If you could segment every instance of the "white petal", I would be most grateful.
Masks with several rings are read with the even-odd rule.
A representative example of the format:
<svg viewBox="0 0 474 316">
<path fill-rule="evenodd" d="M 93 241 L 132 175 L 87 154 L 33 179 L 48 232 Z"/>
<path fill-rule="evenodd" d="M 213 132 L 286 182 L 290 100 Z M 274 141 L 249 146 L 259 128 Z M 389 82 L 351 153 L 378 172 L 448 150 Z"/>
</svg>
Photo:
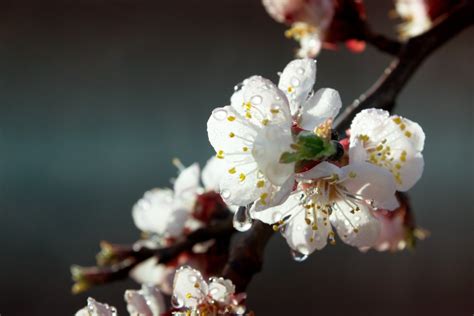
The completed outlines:
<svg viewBox="0 0 474 316">
<path fill-rule="evenodd" d="M 271 186 L 263 192 L 267 194 L 267 198 L 265 199 L 265 203 L 258 202 L 253 204 L 250 210 L 251 217 L 254 212 L 260 212 L 268 208 L 279 205 L 285 202 L 293 190 L 294 182 L 295 184 L 295 177 L 291 175 L 283 185 L 278 187 L 276 186 Z"/>
<path fill-rule="evenodd" d="M 316 57 L 320 52 L 322 48 L 323 42 L 320 35 L 316 32 L 311 32 L 313 33 L 309 33 L 306 35 L 301 37 L 299 41 L 300 47 L 300 48 L 297 53 L 297 57 L 303 58 L 307 57 L 312 58 Z"/>
<path fill-rule="evenodd" d="M 89 297 L 87 300 L 87 307 L 84 308 L 78 311 L 75 315 L 78 316 L 116 316 L 117 314 L 115 307 L 102 303 L 98 302 L 92 298 Z"/>
<path fill-rule="evenodd" d="M 279 125 L 268 125 L 266 128 L 259 132 L 255 139 L 255 143 L 251 153 L 258 165 L 260 171 L 269 179 L 272 184 L 279 186 L 285 182 L 294 171 L 294 163 L 280 163 L 279 160 L 283 153 L 292 151 L 291 146 L 293 142 L 291 131 L 289 128 L 284 128 Z"/>
<path fill-rule="evenodd" d="M 174 201 L 173 191 L 166 189 L 154 189 L 145 193 L 143 198 L 138 201 L 133 208 L 132 214 L 135 225 L 144 232 L 154 233 L 168 237 L 177 237 L 182 234 L 185 223 L 189 216 L 189 210 L 185 208 L 185 207 Z"/>
<path fill-rule="evenodd" d="M 175 196 L 181 199 L 186 200 L 193 200 L 196 196 L 196 192 L 199 187 L 199 181 L 200 169 L 198 164 L 195 163 L 181 171 L 176 179 L 174 184 L 174 188 Z"/>
<path fill-rule="evenodd" d="M 288 100 L 283 92 L 273 83 L 269 80 L 260 76 L 252 76 L 244 81 L 241 89 L 235 92 L 231 99 L 231 105 L 237 113 L 238 113 L 250 123 L 258 127 L 262 127 L 269 123 L 278 124 L 283 124 L 291 128 L 292 120 Z"/>
<path fill-rule="evenodd" d="M 291 114 L 296 114 L 299 108 L 306 100 L 309 94 L 312 90 L 316 79 L 316 62 L 312 59 L 306 58 L 304 59 L 297 59 L 292 61 L 286 66 L 281 75 L 278 86 L 283 91 L 284 91 L 290 101 Z"/>
<path fill-rule="evenodd" d="M 380 233 L 380 222 L 372 215 L 370 207 L 364 203 L 357 203 L 359 210 L 352 214 L 353 208 L 343 201 L 339 200 L 334 206 L 333 211 L 330 217 L 330 220 L 332 224 L 336 229 L 339 236 L 344 242 L 352 246 L 360 248 L 367 247 L 372 247 L 376 243 Z"/>
<path fill-rule="evenodd" d="M 349 152 L 351 161 L 363 159 L 358 146 L 360 146 L 356 139 L 364 137 L 363 145 L 366 151 L 365 160 L 384 167 L 392 173 L 399 191 L 407 191 L 418 181 L 422 174 L 424 165 L 424 161 L 421 152 L 423 150 L 425 137 L 424 132 L 418 124 L 407 119 L 397 116 L 389 116 L 388 112 L 382 110 L 371 109 L 363 111 L 356 116 L 351 125 L 351 147 Z"/>
<path fill-rule="evenodd" d="M 202 171 L 201 175 L 202 181 L 204 185 L 206 191 L 211 191 L 220 192 L 220 182 L 222 175 L 227 171 L 227 165 L 223 159 L 219 159 L 213 155 L 207 162 Z"/>
<path fill-rule="evenodd" d="M 235 287 L 231 281 L 227 279 L 219 278 L 211 278 L 209 285 L 209 294 L 213 300 L 217 301 L 217 302 L 229 304 L 231 297 L 235 292 Z"/>
<path fill-rule="evenodd" d="M 310 180 L 323 178 L 328 177 L 335 175 L 339 176 L 340 178 L 342 175 L 342 169 L 337 166 L 333 164 L 326 161 L 323 161 L 311 169 L 305 172 L 299 174 L 296 176 L 300 179 Z"/>
<path fill-rule="evenodd" d="M 300 206 L 300 201 L 295 194 L 291 194 L 284 202 L 278 205 L 266 208 L 253 206 L 250 210 L 250 214 L 252 218 L 257 219 L 263 222 L 268 224 L 272 224 L 276 223 L 286 217 L 295 214 L 295 212 L 299 210 Z"/>
<path fill-rule="evenodd" d="M 127 290 L 124 296 L 127 303 L 127 310 L 131 316 L 158 316 L 166 311 L 166 307 L 163 296 L 157 288 L 152 286 L 142 285 L 142 289 L 137 291 L 138 290 Z"/>
<path fill-rule="evenodd" d="M 200 304 L 204 301 L 207 295 L 208 291 L 208 285 L 204 280 L 200 272 L 196 270 L 189 267 L 180 267 L 176 272 L 174 282 L 173 291 L 173 295 L 178 302 L 183 304 L 186 308 L 191 308 L 195 307 Z"/>
<path fill-rule="evenodd" d="M 359 195 L 368 200 L 372 200 L 374 204 L 377 208 L 380 208 L 392 210 L 398 207 L 399 205 L 395 196 L 396 190 L 395 182 L 391 173 L 385 169 L 366 162 L 355 162 L 357 163 L 352 163 L 342 168 L 344 181 L 342 181 L 343 186 L 351 193 L 355 195 Z"/>
<path fill-rule="evenodd" d="M 324 88 L 319 90 L 308 99 L 304 104 L 301 113 L 301 119 L 300 126 L 304 129 L 312 131 L 313 130 L 328 119 L 333 119 L 338 114 L 342 104 L 339 94 L 336 90 L 328 88 Z"/>
<path fill-rule="evenodd" d="M 312 215 L 308 216 L 311 220 L 310 224 L 306 223 L 307 216 L 305 216 L 306 209 L 301 204 L 291 212 L 295 214 L 291 219 L 284 229 L 283 235 L 286 239 L 289 246 L 294 250 L 307 256 L 316 250 L 320 250 L 326 246 L 328 236 L 331 231 L 331 227 L 325 215 L 321 212 L 317 212 L 317 219 L 316 224 Z M 294 203 L 299 203 L 299 194 L 294 194 L 288 199 L 292 199 Z"/>
<path fill-rule="evenodd" d="M 158 264 L 157 258 L 153 257 L 141 263 L 134 268 L 130 273 L 130 277 L 134 279 L 137 282 L 141 284 L 157 285 L 163 293 L 170 295 L 172 291 L 172 286 L 175 270 L 173 267 L 169 267 L 162 264 Z"/>
</svg>

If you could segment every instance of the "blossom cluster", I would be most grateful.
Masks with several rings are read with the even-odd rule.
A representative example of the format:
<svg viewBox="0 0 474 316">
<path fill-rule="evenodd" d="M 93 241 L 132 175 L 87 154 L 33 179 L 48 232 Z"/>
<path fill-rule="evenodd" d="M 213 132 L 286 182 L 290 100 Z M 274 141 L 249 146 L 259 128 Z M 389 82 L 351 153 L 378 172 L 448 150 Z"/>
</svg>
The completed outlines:
<svg viewBox="0 0 474 316">
<path fill-rule="evenodd" d="M 245 294 L 235 295 L 235 287 L 231 281 L 226 279 L 214 277 L 209 279 L 209 283 L 205 281 L 200 272 L 187 266 L 184 266 L 177 270 L 174 278 L 172 296 L 171 300 L 172 310 L 167 310 L 164 297 L 157 287 L 146 285 L 142 285 L 141 290 L 127 290 L 124 296 L 127 306 L 128 313 L 132 316 L 157 316 L 165 314 L 180 315 L 206 315 L 210 316 L 221 315 L 244 315 L 245 311 L 245 307 L 243 303 L 245 299 Z M 101 303 L 92 298 L 88 298 L 87 302 L 87 306 L 78 311 L 75 316 L 116 316 L 117 312 L 116 308 L 107 304 Z"/>
<path fill-rule="evenodd" d="M 341 100 L 337 91 L 329 88 L 324 88 L 314 92 L 313 88 L 316 78 L 316 61 L 311 59 L 296 59 L 288 64 L 282 72 L 278 85 L 260 76 L 251 76 L 237 87 L 230 101 L 230 105 L 214 109 L 208 121 L 207 127 L 209 139 L 216 152 L 216 157 L 224 161 L 221 179 L 219 185 L 222 198 L 230 205 L 244 206 L 251 218 L 265 222 L 281 232 L 298 259 L 325 247 L 328 242 L 335 243 L 335 230 L 344 243 L 364 250 L 381 244 L 381 222 L 377 217 L 385 211 L 396 210 L 400 205 L 396 193 L 408 191 L 421 178 L 424 162 L 422 154 L 425 136 L 422 129 L 416 122 L 378 109 L 364 110 L 355 117 L 345 139 L 338 139 L 331 124 L 341 108 Z"/>
<path fill-rule="evenodd" d="M 289 28 L 284 35 L 299 42 L 300 47 L 296 53 L 297 57 L 316 57 L 322 49 L 335 49 L 340 42 L 344 43 L 352 52 L 362 52 L 365 48 L 365 41 L 366 15 L 363 0 L 262 0 L 263 5 L 268 13 L 276 22 L 287 24 Z M 447 12 L 459 2 L 455 0 L 394 0 L 394 8 L 391 15 L 400 19 L 401 23 L 396 26 L 400 38 L 405 40 L 423 33 L 430 29 L 436 19 Z"/>
</svg>

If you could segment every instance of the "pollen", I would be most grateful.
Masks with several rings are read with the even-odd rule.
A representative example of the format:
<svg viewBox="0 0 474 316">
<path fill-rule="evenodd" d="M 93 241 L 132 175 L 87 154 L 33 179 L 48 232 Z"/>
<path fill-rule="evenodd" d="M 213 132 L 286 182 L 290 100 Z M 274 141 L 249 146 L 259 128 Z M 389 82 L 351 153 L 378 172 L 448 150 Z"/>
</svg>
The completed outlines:
<svg viewBox="0 0 474 316">
<path fill-rule="evenodd" d="M 190 293 L 188 293 L 184 296 L 188 299 L 192 298 L 192 294 Z"/>
<path fill-rule="evenodd" d="M 273 114 L 278 114 L 279 113 L 279 109 L 272 109 L 269 111 Z"/>
<path fill-rule="evenodd" d="M 398 125 L 401 124 L 402 121 L 400 117 L 395 117 L 394 119 L 393 117 L 393 122 Z"/>
<path fill-rule="evenodd" d="M 196 282 L 194 285 L 195 288 L 200 288 L 200 284 Z"/>
<path fill-rule="evenodd" d="M 269 121 L 269 119 L 264 119 L 263 118 L 262 123 L 264 126 L 268 125 Z"/>
<path fill-rule="evenodd" d="M 368 140 L 370 139 L 368 135 L 365 135 L 361 134 L 363 135 L 358 135 L 358 139 L 364 142 L 370 141 Z"/>
<path fill-rule="evenodd" d="M 248 111 L 247 111 L 245 115 L 246 118 L 251 119 L 252 117 L 251 113 Z"/>
<path fill-rule="evenodd" d="M 404 133 L 406 137 L 410 138 L 412 135 L 413 134 L 409 131 L 407 131 Z"/>
<path fill-rule="evenodd" d="M 266 201 L 267 196 L 268 198 L 268 193 L 262 193 L 260 196 L 260 202 L 262 205 L 266 205 L 267 204 Z"/>
<path fill-rule="evenodd" d="M 234 167 L 230 169 L 227 171 L 231 174 L 235 174 L 236 172 L 236 168 Z"/>
<path fill-rule="evenodd" d="M 256 186 L 259 188 L 263 188 L 265 184 L 265 181 L 264 180 L 260 180 L 258 181 Z"/>
<path fill-rule="evenodd" d="M 246 178 L 246 175 L 244 173 L 240 173 L 239 178 L 242 183 Z"/>
<path fill-rule="evenodd" d="M 224 152 L 223 150 L 219 150 L 216 155 L 217 158 L 220 159 L 224 159 Z"/>
<path fill-rule="evenodd" d="M 231 138 L 235 137 L 235 133 L 231 132 L 229 134 L 230 139 Z"/>
<path fill-rule="evenodd" d="M 248 150 L 248 147 L 244 147 L 241 149 L 245 152 L 249 151 Z"/>
<path fill-rule="evenodd" d="M 403 132 L 404 129 L 405 131 L 406 125 L 402 123 L 401 125 L 400 123 L 400 128 Z"/>
<path fill-rule="evenodd" d="M 250 110 L 252 107 L 251 103 L 250 102 L 246 102 L 246 104 L 244 101 L 243 105 L 246 110 Z"/>
<path fill-rule="evenodd" d="M 349 174 L 350 179 L 351 178 L 354 178 L 358 175 L 353 171 L 352 170 Z"/>
<path fill-rule="evenodd" d="M 293 87 L 291 86 L 290 85 L 287 89 L 288 92 L 291 93 L 294 91 Z"/>
</svg>

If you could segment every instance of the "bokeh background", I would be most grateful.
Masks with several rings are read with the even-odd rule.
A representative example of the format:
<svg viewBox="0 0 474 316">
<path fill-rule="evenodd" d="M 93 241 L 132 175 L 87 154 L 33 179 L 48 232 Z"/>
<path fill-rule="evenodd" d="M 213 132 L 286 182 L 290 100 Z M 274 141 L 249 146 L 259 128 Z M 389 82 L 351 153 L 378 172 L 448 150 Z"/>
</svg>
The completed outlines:
<svg viewBox="0 0 474 316">
<path fill-rule="evenodd" d="M 0 224 L 1 252 L 0 265 L 0 314 L 5 315 L 71 315 L 84 304 L 88 295 L 113 304 L 126 316 L 122 295 L 125 288 L 137 286 L 130 281 L 104 286 L 78 296 L 70 295 L 69 266 L 74 263 L 92 264 L 100 239 L 129 243 L 140 235 L 131 218 L 131 206 L 147 189 L 167 185 L 176 172 L 170 160 L 178 156 L 186 165 L 198 160 L 202 165 L 212 153 L 206 137 L 205 124 L 212 108 L 227 104 L 234 85 L 249 75 L 258 74 L 274 79 L 292 57 L 293 43 L 283 37 L 284 27 L 269 19 L 258 0 L 197 0 L 175 1 L 138 0 L 74 0 L 4 1 L 0 1 Z M 473 32 L 470 28 L 436 52 L 420 69 L 400 97 L 396 112 L 420 122 L 427 135 L 424 176 L 411 193 L 418 223 L 432 232 L 432 237 L 419 244 L 415 253 L 361 253 L 340 243 L 313 255 L 303 263 L 293 262 L 283 238 L 275 236 L 267 249 L 264 270 L 250 285 L 248 306 L 259 315 L 471 315 L 474 311 L 474 268 L 473 151 Z M 370 48 L 363 54 L 353 55 L 344 50 L 325 52 L 319 57 L 317 86 L 338 88 L 345 105 L 359 95 L 382 73 L 390 58 Z M 393 35 L 393 21 L 388 19 L 391 1 L 367 0 L 370 22 L 381 31 Z"/>
</svg>

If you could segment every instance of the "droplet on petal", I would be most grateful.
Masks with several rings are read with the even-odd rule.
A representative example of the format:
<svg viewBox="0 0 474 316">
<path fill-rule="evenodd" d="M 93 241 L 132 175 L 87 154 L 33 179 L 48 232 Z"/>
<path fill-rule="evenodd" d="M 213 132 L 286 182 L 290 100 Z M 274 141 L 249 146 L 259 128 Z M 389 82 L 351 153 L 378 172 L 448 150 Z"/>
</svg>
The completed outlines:
<svg viewBox="0 0 474 316">
<path fill-rule="evenodd" d="M 212 116 L 217 120 L 221 121 L 225 119 L 226 119 L 227 115 L 227 111 L 226 110 L 221 108 L 217 108 L 212 112 Z"/>
<path fill-rule="evenodd" d="M 261 96 L 260 95 L 256 95 L 252 97 L 250 101 L 253 105 L 257 105 L 261 104 L 263 100 Z"/>
<path fill-rule="evenodd" d="M 233 219 L 233 225 L 235 229 L 239 231 L 244 232 L 250 229 L 252 225 L 252 220 L 250 216 L 248 207 L 239 207 L 237 211 L 235 213 Z"/>
<path fill-rule="evenodd" d="M 223 189 L 220 193 L 222 197 L 222 198 L 226 199 L 230 198 L 231 194 L 229 190 L 224 189 L 224 191 Z"/>
<path fill-rule="evenodd" d="M 293 87 L 298 87 L 300 84 L 300 80 L 297 78 L 292 78 L 290 82 Z"/>
</svg>

